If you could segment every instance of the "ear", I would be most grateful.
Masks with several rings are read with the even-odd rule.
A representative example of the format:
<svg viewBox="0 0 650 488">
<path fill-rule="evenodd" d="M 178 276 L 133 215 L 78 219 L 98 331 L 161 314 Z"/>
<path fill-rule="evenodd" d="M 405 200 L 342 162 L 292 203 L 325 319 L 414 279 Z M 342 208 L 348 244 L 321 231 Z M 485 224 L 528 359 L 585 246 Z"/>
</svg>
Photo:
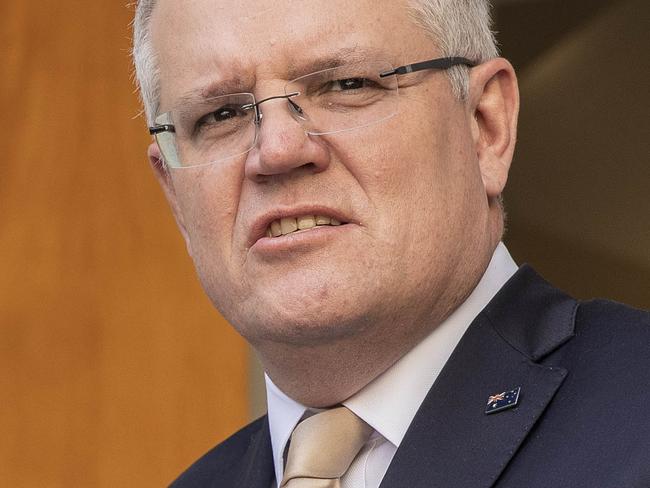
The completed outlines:
<svg viewBox="0 0 650 488">
<path fill-rule="evenodd" d="M 172 179 L 168 168 L 164 162 L 161 152 L 157 144 L 153 141 L 148 148 L 147 153 L 150 165 L 167 199 L 170 206 L 178 227 L 185 241 L 188 252 L 190 249 L 190 242 L 188 233 L 184 222 L 183 215 L 180 209 Z"/>
<path fill-rule="evenodd" d="M 470 76 L 469 107 L 472 112 L 472 133 L 484 186 L 489 199 L 497 198 L 502 192 L 506 183 L 515 148 L 519 107 L 519 94 L 518 85 L 514 69 L 508 61 L 502 58 L 495 58 L 472 68 Z"/>
</svg>

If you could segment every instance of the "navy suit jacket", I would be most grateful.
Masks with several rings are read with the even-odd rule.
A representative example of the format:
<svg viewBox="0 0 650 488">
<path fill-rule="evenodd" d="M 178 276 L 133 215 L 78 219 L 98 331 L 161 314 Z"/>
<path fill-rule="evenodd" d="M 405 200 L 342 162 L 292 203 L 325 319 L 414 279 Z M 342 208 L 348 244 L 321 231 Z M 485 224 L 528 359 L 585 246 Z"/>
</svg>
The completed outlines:
<svg viewBox="0 0 650 488">
<path fill-rule="evenodd" d="M 545 282 L 529 266 L 523 266 L 475 319 L 459 343 L 414 418 L 385 475 L 380 488 L 551 488 L 650 488 L 650 314 L 607 301 L 578 302 Z M 206 454 L 174 482 L 172 487 L 270 488 L 274 475 L 268 420 L 263 416 Z M 521 387 L 518 406 L 486 416 L 485 411 L 488 396 Z"/>
</svg>

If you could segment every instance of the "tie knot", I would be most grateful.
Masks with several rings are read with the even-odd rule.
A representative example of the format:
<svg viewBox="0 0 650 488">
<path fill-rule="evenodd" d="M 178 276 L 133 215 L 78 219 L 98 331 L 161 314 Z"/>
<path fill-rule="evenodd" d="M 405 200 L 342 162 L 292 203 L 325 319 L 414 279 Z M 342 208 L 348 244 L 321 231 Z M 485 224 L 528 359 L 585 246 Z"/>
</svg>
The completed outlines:
<svg viewBox="0 0 650 488">
<path fill-rule="evenodd" d="M 348 469 L 354 459 L 369 437 L 373 430 L 370 426 L 345 407 L 337 407 L 314 415 L 304 420 L 297 425 L 291 437 L 284 478 L 280 486 L 282 488 L 290 488 L 294 486 L 310 486 L 304 482 L 306 478 L 314 482 L 311 486 L 338 486 L 338 480 Z M 326 480 L 333 482 L 328 485 Z"/>
</svg>

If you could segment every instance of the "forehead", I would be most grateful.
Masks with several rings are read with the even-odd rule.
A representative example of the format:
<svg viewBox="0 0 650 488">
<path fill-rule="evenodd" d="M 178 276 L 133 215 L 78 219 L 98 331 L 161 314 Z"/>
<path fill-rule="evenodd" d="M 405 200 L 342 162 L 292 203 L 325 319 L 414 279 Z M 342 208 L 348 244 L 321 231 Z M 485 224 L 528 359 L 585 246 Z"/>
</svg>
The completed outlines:
<svg viewBox="0 0 650 488">
<path fill-rule="evenodd" d="M 369 52 L 384 53 L 382 58 L 394 64 L 402 64 L 433 56 L 433 44 L 422 30 L 411 21 L 406 0 L 159 0 L 151 22 L 152 39 L 160 70 L 161 102 L 163 106 L 185 92 L 235 77 L 238 84 L 250 90 L 267 80 L 286 80 L 290 74 L 300 73 L 300 65 L 310 65 L 336 51 L 350 51 L 358 48 Z"/>
</svg>

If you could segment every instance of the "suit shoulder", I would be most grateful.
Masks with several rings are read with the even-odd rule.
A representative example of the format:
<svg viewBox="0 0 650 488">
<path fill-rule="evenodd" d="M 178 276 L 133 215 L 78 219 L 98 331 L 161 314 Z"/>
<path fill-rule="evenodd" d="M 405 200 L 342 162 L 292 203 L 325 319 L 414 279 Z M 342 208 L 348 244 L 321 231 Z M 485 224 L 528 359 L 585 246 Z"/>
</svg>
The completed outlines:
<svg viewBox="0 0 650 488">
<path fill-rule="evenodd" d="M 266 425 L 267 417 L 263 416 L 243 428 L 213 448 L 196 461 L 171 484 L 170 488 L 204 487 L 210 486 L 215 479 L 227 479 L 236 464 L 241 461 L 249 448 L 252 440 Z"/>
<path fill-rule="evenodd" d="M 650 334 L 650 312 L 634 308 L 617 302 L 600 299 L 586 301 L 579 304 L 576 316 L 576 326 L 580 327 L 585 325 L 593 327 L 604 327 L 610 329 L 612 333 L 623 332 L 645 334 Z"/>
<path fill-rule="evenodd" d="M 576 313 L 574 330 L 576 341 L 585 355 L 598 352 L 601 360 L 607 359 L 611 364 L 624 363 L 630 365 L 634 364 L 650 366 L 650 313 L 615 302 L 599 299 L 580 303 Z"/>
</svg>

